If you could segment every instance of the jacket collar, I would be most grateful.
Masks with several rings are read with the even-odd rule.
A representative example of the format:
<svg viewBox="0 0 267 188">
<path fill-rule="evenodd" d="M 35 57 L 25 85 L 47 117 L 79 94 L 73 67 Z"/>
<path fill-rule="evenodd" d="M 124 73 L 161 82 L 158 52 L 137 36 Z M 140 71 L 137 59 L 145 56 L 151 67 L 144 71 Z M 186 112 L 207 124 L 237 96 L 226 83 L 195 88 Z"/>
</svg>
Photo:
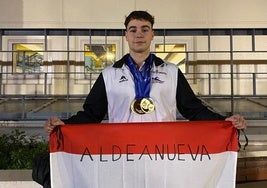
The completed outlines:
<svg viewBox="0 0 267 188">
<path fill-rule="evenodd" d="M 126 64 L 129 54 L 125 54 L 127 55 L 124 55 L 121 59 L 114 63 L 113 67 L 116 68 L 120 68 L 124 65 L 122 64 Z M 156 56 L 153 54 L 154 62 L 155 62 L 155 66 L 158 66 L 164 63 L 164 61 L 160 58 Z"/>
</svg>

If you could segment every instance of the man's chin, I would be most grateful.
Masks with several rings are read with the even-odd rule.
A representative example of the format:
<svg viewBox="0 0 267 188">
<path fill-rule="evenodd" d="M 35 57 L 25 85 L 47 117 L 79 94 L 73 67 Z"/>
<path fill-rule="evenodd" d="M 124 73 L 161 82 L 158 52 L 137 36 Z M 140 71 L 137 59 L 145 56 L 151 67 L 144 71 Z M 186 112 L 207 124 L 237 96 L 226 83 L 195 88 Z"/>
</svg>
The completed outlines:
<svg viewBox="0 0 267 188">
<path fill-rule="evenodd" d="M 135 48 L 133 51 L 136 53 L 143 53 L 147 51 L 147 49 L 143 48 Z"/>
</svg>

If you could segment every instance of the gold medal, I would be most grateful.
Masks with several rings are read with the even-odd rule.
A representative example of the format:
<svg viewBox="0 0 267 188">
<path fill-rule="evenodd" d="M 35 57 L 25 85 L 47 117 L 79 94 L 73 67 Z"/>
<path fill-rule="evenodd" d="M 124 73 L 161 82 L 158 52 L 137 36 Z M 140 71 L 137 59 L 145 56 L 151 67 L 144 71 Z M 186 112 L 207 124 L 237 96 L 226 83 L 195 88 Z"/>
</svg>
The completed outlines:
<svg viewBox="0 0 267 188">
<path fill-rule="evenodd" d="M 145 113 L 150 113 L 154 111 L 155 110 L 155 106 L 153 100 L 150 98 L 143 98 L 140 103 L 141 110 Z"/>
<path fill-rule="evenodd" d="M 140 115 L 145 114 L 144 110 L 143 112 L 140 106 L 141 99 L 140 101 L 140 99 L 134 99 L 131 104 L 131 110 L 135 113 L 139 114 Z"/>
</svg>

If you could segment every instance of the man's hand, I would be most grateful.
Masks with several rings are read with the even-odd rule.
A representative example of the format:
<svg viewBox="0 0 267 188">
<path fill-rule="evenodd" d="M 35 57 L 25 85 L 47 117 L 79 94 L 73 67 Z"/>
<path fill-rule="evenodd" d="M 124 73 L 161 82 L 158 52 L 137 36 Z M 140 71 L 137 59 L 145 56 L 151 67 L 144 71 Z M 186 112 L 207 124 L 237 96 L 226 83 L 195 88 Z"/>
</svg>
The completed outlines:
<svg viewBox="0 0 267 188">
<path fill-rule="evenodd" d="M 243 116 L 239 115 L 240 114 L 237 114 L 233 115 L 225 119 L 227 121 L 231 121 L 234 127 L 236 127 L 238 129 L 246 129 L 247 127 L 247 123 Z"/>
<path fill-rule="evenodd" d="M 56 126 L 60 125 L 64 125 L 64 122 L 62 121 L 57 117 L 51 117 L 45 122 L 44 127 L 45 131 L 49 133 L 51 133 Z"/>
</svg>

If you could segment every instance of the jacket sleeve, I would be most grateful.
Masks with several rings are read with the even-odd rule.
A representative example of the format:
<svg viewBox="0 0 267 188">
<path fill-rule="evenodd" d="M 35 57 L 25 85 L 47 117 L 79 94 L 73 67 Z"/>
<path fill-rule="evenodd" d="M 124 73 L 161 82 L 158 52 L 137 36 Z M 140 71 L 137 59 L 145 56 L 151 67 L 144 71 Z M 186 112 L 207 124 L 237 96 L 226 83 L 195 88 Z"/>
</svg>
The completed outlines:
<svg viewBox="0 0 267 188">
<path fill-rule="evenodd" d="M 92 123 L 100 123 L 104 118 L 107 113 L 107 108 L 108 104 L 107 103 L 107 99 L 105 85 L 102 73 L 101 73 L 94 84 L 85 101 L 83 105 L 83 111 L 79 111 L 76 115 L 74 115 L 68 119 L 62 121 L 66 124 L 73 124 Z"/>
<path fill-rule="evenodd" d="M 178 69 L 178 81 L 176 95 L 177 107 L 182 116 L 189 120 L 223 120 L 227 117 L 225 117 L 217 113 L 212 111 L 205 106 L 201 101 L 201 100 L 196 97 L 194 93 L 186 79 L 180 69 Z"/>
</svg>

